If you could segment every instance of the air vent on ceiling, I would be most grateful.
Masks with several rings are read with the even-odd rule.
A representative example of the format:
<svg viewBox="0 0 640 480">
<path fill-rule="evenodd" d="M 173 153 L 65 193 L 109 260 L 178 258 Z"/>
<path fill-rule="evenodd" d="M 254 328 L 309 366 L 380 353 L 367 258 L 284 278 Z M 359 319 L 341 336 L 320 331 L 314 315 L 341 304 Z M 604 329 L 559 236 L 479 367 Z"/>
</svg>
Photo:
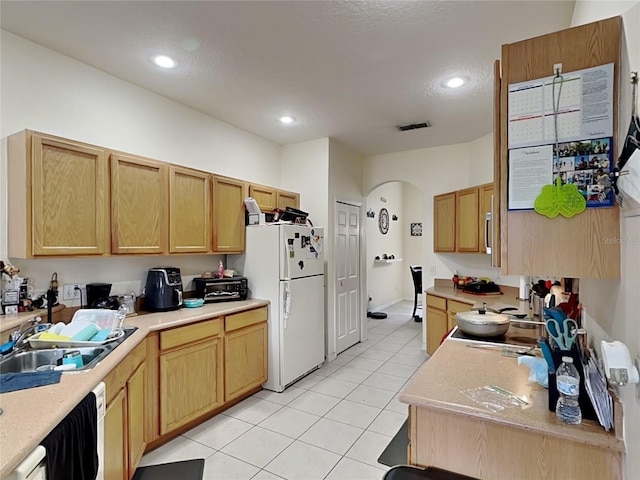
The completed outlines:
<svg viewBox="0 0 640 480">
<path fill-rule="evenodd" d="M 424 123 L 419 123 L 404 125 L 398 125 L 397 128 L 400 131 L 406 131 L 427 128 L 431 126 L 429 122 L 422 122 Z"/>
</svg>

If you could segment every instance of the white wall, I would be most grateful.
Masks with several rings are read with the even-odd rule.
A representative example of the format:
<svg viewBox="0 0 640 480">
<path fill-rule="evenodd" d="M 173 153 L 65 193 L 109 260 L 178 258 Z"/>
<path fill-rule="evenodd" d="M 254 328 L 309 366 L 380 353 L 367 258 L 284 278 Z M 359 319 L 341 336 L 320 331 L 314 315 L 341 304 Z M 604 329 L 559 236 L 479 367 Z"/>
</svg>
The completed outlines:
<svg viewBox="0 0 640 480">
<path fill-rule="evenodd" d="M 402 181 L 421 189 L 423 214 L 422 258 L 419 263 L 423 265 L 423 288 L 428 288 L 433 285 L 434 278 L 450 278 L 456 270 L 463 275 L 490 277 L 501 284 L 517 286 L 519 277 L 511 276 L 500 277 L 499 269 L 491 267 L 489 256 L 480 254 L 434 254 L 433 249 L 433 196 L 443 193 L 491 182 L 493 178 L 493 141 L 491 134 L 467 143 L 373 156 L 365 160 L 364 192 L 369 192 L 377 186 L 388 181 Z M 430 275 L 430 269 L 433 265 L 436 269 L 436 275 Z"/>
<path fill-rule="evenodd" d="M 248 133 L 38 45 L 6 32 L 1 32 L 0 110 L 2 146 L 0 161 L 0 259 L 7 259 L 7 209 L 11 207 L 12 199 L 7 199 L 6 152 L 6 135 L 28 128 L 173 163 L 180 164 L 269 185 L 280 186 L 280 146 Z M 137 257 L 70 260 L 10 260 L 22 269 L 22 274 L 36 280 L 35 289 L 46 288 L 52 273 L 56 271 L 61 282 L 126 281 L 143 282 L 149 267 L 165 264 L 181 267 L 183 275 L 195 275 L 207 268 L 216 267 L 219 256 L 207 256 Z"/>
<path fill-rule="evenodd" d="M 329 139 L 329 176 L 328 197 L 325 196 L 329 211 L 328 223 L 324 233 L 328 240 L 325 244 L 327 251 L 325 258 L 333 258 L 334 246 L 335 200 L 363 207 L 364 201 L 362 186 L 363 158 L 364 157 L 347 146 L 333 139 Z M 334 359 L 336 352 L 335 332 L 336 328 L 335 319 L 335 307 L 336 275 L 334 262 L 330 261 L 327 265 L 326 289 L 327 299 L 327 312 L 326 351 L 328 359 Z M 364 258 L 364 235 L 361 233 L 360 242 L 361 247 L 360 264 L 360 276 L 365 277 Z M 366 318 L 366 292 L 362 291 L 360 297 L 362 318 Z M 365 220 L 365 213 L 361 207 L 361 225 Z"/>
<path fill-rule="evenodd" d="M 309 217 L 315 226 L 324 227 L 328 225 L 329 209 L 327 201 L 327 196 L 329 188 L 329 138 L 322 138 L 315 140 L 288 145 L 281 147 L 280 181 L 281 187 L 286 190 L 305 193 L 301 197 L 300 209 L 309 213 Z"/>
<path fill-rule="evenodd" d="M 640 290 L 640 279 L 637 275 L 640 271 L 640 216 L 627 217 L 623 216 L 621 220 L 620 238 L 621 242 L 621 280 L 596 280 L 582 279 L 580 285 L 580 296 L 585 305 L 587 314 L 585 324 L 598 351 L 601 340 L 621 340 L 628 346 L 632 357 L 640 355 L 640 323 L 638 315 L 638 294 Z M 619 119 L 618 148 L 622 145 L 631 111 L 631 92 L 629 78 L 629 71 L 640 71 L 640 2 L 600 1 L 591 2 L 577 1 L 575 7 L 571 25 L 576 26 L 622 14 L 626 43 L 620 68 L 621 76 L 619 103 Z M 624 435 L 627 453 L 625 465 L 627 479 L 640 479 L 640 386 L 627 386 L 619 389 L 619 395 L 624 405 Z"/>
<path fill-rule="evenodd" d="M 397 260 L 404 257 L 402 224 L 399 219 L 404 218 L 403 203 L 403 184 L 399 182 L 389 182 L 376 188 L 368 195 L 366 203 L 366 211 L 373 210 L 375 218 L 368 218 L 365 214 L 364 222 L 366 237 L 366 263 L 367 295 L 371 298 L 370 307 L 372 311 L 382 309 L 399 301 L 403 298 L 402 286 L 405 267 L 404 262 L 386 263 L 376 263 L 374 259 L 377 255 L 382 260 L 384 255 L 393 255 Z M 383 235 L 379 229 L 380 208 L 386 208 L 389 213 L 389 231 Z M 393 215 L 399 217 L 398 221 L 391 221 Z"/>
<path fill-rule="evenodd" d="M 403 298 L 413 301 L 414 295 L 414 285 L 409 270 L 409 266 L 414 265 L 421 265 L 423 256 L 422 247 L 424 235 L 429 235 L 432 229 L 431 227 L 423 223 L 424 213 L 423 191 L 411 184 L 403 183 L 403 210 L 403 215 L 399 220 L 403 235 L 403 256 L 402 295 Z M 410 227 L 411 223 L 422 223 L 423 231 L 423 236 L 410 236 Z"/>
</svg>

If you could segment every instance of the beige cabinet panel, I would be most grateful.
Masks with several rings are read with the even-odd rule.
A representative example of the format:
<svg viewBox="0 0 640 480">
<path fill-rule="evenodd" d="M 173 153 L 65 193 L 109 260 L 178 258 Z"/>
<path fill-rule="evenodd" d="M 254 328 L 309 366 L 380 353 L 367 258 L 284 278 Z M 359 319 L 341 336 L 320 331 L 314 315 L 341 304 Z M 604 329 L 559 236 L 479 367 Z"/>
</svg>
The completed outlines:
<svg viewBox="0 0 640 480">
<path fill-rule="evenodd" d="M 128 428 L 128 462 L 129 478 L 133 477 L 136 469 L 142 457 L 146 446 L 145 429 L 145 410 L 147 407 L 147 397 L 145 393 L 145 380 L 146 366 L 143 362 L 127 382 L 127 414 L 128 420 L 127 424 Z"/>
<path fill-rule="evenodd" d="M 456 248 L 456 224 L 455 220 L 456 210 L 456 199 L 455 192 L 446 194 L 434 196 L 434 252 L 455 252 Z"/>
<path fill-rule="evenodd" d="M 622 453 L 613 449 L 591 445 L 571 439 L 557 437 L 517 426 L 461 413 L 411 405 L 410 425 L 411 463 L 420 466 L 434 466 L 474 478 L 499 479 L 567 479 L 594 480 L 622 478 Z"/>
<path fill-rule="evenodd" d="M 169 233 L 170 253 L 206 253 L 211 251 L 211 235 L 210 212 L 211 199 L 210 192 L 210 175 L 209 173 L 171 165 L 169 171 L 169 196 L 170 200 L 169 217 Z"/>
<path fill-rule="evenodd" d="M 127 447 L 127 406 L 126 389 L 122 388 L 110 403 L 106 410 L 104 420 L 104 476 L 105 480 L 128 480 Z"/>
<path fill-rule="evenodd" d="M 479 206 L 479 195 L 477 187 L 461 190 L 456 192 L 456 251 L 461 252 L 479 252 L 479 234 L 478 230 Z"/>
<path fill-rule="evenodd" d="M 493 204 L 493 218 L 492 222 L 493 236 L 493 241 L 491 257 L 491 265 L 494 267 L 501 267 L 501 262 L 503 245 L 506 246 L 506 242 L 503 244 L 501 236 L 501 219 L 506 217 L 506 210 L 501 203 L 500 186 L 503 182 L 503 174 L 505 175 L 504 182 L 506 185 L 506 168 L 502 169 L 501 162 L 501 72 L 501 65 L 500 60 L 495 60 L 494 65 L 493 106 L 493 186 L 494 193 Z"/>
<path fill-rule="evenodd" d="M 613 131 L 618 132 L 618 82 L 620 70 L 622 23 L 620 16 L 502 46 L 502 68 L 500 110 L 500 190 L 502 243 L 508 243 L 503 249 L 501 263 L 503 273 L 513 275 L 538 275 L 580 278 L 620 278 L 620 242 L 605 240 L 618 238 L 620 230 L 620 208 L 589 208 L 569 219 L 561 216 L 551 219 L 532 211 L 507 211 L 508 145 L 508 85 L 549 76 L 549 66 L 558 63 L 563 63 L 563 71 L 569 72 L 612 63 L 616 79 L 613 83 Z M 612 147 L 613 159 L 617 156 L 618 146 L 614 143 Z"/>
<path fill-rule="evenodd" d="M 167 433 L 203 415 L 221 405 L 223 401 L 223 350 L 221 340 L 217 338 L 205 341 L 164 354 L 160 355 L 160 422 L 161 434 Z"/>
<path fill-rule="evenodd" d="M 106 254 L 109 249 L 109 191 L 107 153 L 102 149 L 81 143 L 26 130 L 8 137 L 8 195 L 11 200 L 11 207 L 8 211 L 8 242 L 9 256 L 19 258 L 70 255 L 77 256 Z"/>
<path fill-rule="evenodd" d="M 167 253 L 168 221 L 168 165 L 160 162 L 114 153 L 111 157 L 112 229 L 112 253 L 151 253 L 160 254 Z"/>
<path fill-rule="evenodd" d="M 297 193 L 278 190 L 277 193 L 277 208 L 284 211 L 286 207 L 290 207 L 295 209 L 299 209 L 299 194 Z"/>
<path fill-rule="evenodd" d="M 267 322 L 236 330 L 225 335 L 225 401 L 228 401 L 254 388 L 258 387 L 267 380 Z"/>
<path fill-rule="evenodd" d="M 270 213 L 277 207 L 276 189 L 271 187 L 253 184 L 249 185 L 249 196 L 255 199 L 262 213 Z"/>
<path fill-rule="evenodd" d="M 220 253 L 239 253 L 244 251 L 245 245 L 245 210 L 244 201 L 247 189 L 246 184 L 239 180 L 217 176 L 212 176 L 213 188 L 213 251 Z"/>
</svg>

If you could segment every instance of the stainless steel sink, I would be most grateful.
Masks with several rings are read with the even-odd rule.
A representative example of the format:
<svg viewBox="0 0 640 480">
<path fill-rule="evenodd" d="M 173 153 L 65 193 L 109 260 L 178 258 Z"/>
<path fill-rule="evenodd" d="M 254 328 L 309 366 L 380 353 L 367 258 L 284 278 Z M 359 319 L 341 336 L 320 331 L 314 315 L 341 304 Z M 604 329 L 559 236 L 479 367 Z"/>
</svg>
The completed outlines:
<svg viewBox="0 0 640 480">
<path fill-rule="evenodd" d="M 92 347 L 70 348 L 31 349 L 15 352 L 0 360 L 0 374 L 9 373 L 31 372 L 41 370 L 53 369 L 57 366 L 62 365 L 62 359 L 66 352 L 79 351 L 83 361 L 83 366 L 70 371 L 81 371 L 91 369 L 103 359 L 135 331 L 138 327 L 124 327 L 125 335 L 119 340 L 100 346 Z"/>
</svg>

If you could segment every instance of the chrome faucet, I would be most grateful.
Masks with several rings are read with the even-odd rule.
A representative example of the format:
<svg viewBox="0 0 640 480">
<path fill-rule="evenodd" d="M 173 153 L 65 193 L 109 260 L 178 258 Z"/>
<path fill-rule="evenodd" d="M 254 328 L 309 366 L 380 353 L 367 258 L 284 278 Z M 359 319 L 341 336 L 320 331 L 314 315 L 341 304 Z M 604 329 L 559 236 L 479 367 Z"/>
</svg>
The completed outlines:
<svg viewBox="0 0 640 480">
<path fill-rule="evenodd" d="M 14 345 L 13 348 L 17 349 L 22 347 L 26 339 L 35 334 L 48 328 L 53 324 L 49 323 L 42 324 L 42 318 L 38 316 L 32 319 L 27 320 L 23 323 L 11 333 L 10 338 Z"/>
</svg>

